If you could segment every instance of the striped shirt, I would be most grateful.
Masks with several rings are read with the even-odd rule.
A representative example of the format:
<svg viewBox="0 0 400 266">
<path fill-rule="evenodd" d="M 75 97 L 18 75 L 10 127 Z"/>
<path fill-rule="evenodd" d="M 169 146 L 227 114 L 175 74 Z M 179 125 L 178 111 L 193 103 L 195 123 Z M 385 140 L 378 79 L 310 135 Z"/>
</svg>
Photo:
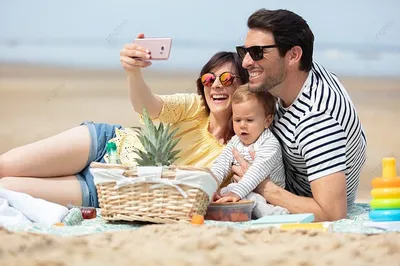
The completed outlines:
<svg viewBox="0 0 400 266">
<path fill-rule="evenodd" d="M 232 149 L 236 148 L 243 157 L 248 161 L 252 163 L 242 178 L 231 191 L 237 195 L 242 199 L 255 189 L 260 183 L 268 177 L 270 177 L 272 182 L 282 187 L 285 187 L 285 172 L 283 164 L 282 153 L 280 144 L 278 140 L 270 130 L 266 129 L 252 145 L 246 146 L 241 142 L 238 136 L 233 136 L 232 138 L 214 163 L 211 168 L 212 173 L 217 177 L 220 183 L 231 173 L 232 165 L 239 165 L 233 154 Z M 250 154 L 250 149 L 255 151 L 254 162 Z"/>
<path fill-rule="evenodd" d="M 355 108 L 346 90 L 334 74 L 329 72 L 319 64 L 313 62 L 313 66 L 303 87 L 296 100 L 288 108 L 284 108 L 279 100 L 272 130 L 281 142 L 286 172 L 286 189 L 295 194 L 302 196 L 312 197 L 310 184 L 313 180 L 342 171 L 346 174 L 347 194 L 347 203 L 354 203 L 360 179 L 360 172 L 366 160 L 366 137 Z"/>
</svg>

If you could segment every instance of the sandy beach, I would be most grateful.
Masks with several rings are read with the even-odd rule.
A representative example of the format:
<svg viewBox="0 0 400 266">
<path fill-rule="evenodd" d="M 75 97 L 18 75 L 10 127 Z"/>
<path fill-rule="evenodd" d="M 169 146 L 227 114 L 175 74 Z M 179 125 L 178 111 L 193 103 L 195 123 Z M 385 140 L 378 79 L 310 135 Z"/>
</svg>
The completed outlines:
<svg viewBox="0 0 400 266">
<path fill-rule="evenodd" d="M 86 120 L 101 122 L 121 124 L 125 126 L 138 125 L 138 117 L 131 106 L 129 99 L 125 74 L 123 70 L 106 71 L 22 65 L 0 65 L 0 154 L 14 147 L 48 137 L 75 126 Z M 371 179 L 381 175 L 380 163 L 382 158 L 386 156 L 398 156 L 398 170 L 400 163 L 400 125 L 398 116 L 400 112 L 400 78 L 367 78 L 339 77 L 349 93 L 362 121 L 368 140 L 368 155 L 367 162 L 362 172 L 362 178 L 359 191 L 359 201 L 365 201 L 369 200 L 370 184 Z M 156 72 L 146 69 L 144 75 L 149 85 L 155 93 L 164 94 L 179 92 L 195 92 L 195 81 L 197 73 Z"/>
<path fill-rule="evenodd" d="M 275 229 L 255 230 L 237 230 L 226 228 L 198 226 L 166 225 L 161 226 L 153 225 L 133 231 L 97 234 L 81 237 L 60 237 L 22 233 L 10 233 L 0 229 L 0 261 L 8 266 L 18 265 L 53 266 L 76 265 L 170 265 L 178 266 L 205 265 L 215 265 L 219 266 L 230 265 L 300 265 L 304 266 L 321 265 L 357 265 L 362 266 L 375 265 L 398 266 L 400 262 L 400 233 L 395 233 L 372 235 L 328 233 L 311 231 L 281 232 Z"/>
</svg>

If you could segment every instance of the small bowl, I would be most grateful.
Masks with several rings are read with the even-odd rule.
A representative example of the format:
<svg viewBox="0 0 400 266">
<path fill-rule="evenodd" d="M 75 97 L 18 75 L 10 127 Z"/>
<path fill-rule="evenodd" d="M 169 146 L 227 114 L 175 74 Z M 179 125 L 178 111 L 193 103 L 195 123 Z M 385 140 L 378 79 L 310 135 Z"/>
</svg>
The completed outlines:
<svg viewBox="0 0 400 266">
<path fill-rule="evenodd" d="M 251 220 L 251 216 L 254 203 L 254 201 L 242 200 L 238 202 L 216 203 L 214 202 L 209 204 L 206 214 L 205 219 L 208 220 L 222 221 L 239 222 L 245 222 Z"/>
</svg>

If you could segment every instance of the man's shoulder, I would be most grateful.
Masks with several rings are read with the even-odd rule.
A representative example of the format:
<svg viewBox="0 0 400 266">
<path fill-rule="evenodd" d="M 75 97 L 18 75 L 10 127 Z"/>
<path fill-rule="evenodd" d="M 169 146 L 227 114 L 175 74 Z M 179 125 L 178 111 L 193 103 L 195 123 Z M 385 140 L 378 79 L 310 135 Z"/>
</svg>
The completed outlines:
<svg viewBox="0 0 400 266">
<path fill-rule="evenodd" d="M 320 88 L 325 87 L 325 92 L 329 92 L 326 89 L 343 89 L 344 87 L 342 83 L 339 80 L 337 76 L 334 72 L 329 70 L 322 65 L 314 61 L 312 65 L 312 67 L 310 71 L 312 76 L 311 81 L 309 85 L 311 88 L 315 88 L 319 87 Z"/>
<path fill-rule="evenodd" d="M 346 91 L 345 87 L 338 78 L 333 72 L 329 71 L 321 65 L 314 61 L 311 72 L 312 76 L 310 84 L 310 90 L 311 106 L 309 109 L 310 116 L 314 112 L 327 113 L 331 114 L 335 113 L 339 111 L 340 106 L 339 102 L 347 102 L 351 104 L 350 98 Z M 303 119 L 307 119 L 307 117 L 303 117 Z"/>
</svg>

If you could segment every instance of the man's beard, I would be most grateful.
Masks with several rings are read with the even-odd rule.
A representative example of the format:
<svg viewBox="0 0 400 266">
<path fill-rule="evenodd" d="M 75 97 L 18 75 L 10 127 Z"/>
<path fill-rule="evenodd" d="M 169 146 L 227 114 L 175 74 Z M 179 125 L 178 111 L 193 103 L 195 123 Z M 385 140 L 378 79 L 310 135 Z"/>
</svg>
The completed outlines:
<svg viewBox="0 0 400 266">
<path fill-rule="evenodd" d="M 249 86 L 249 90 L 252 92 L 261 92 L 266 91 L 270 92 L 273 88 L 282 83 L 286 78 L 286 71 L 285 71 L 283 62 L 282 61 L 279 65 L 278 70 L 275 75 L 271 75 L 267 77 L 261 85 L 257 87 L 250 87 L 250 83 Z M 269 71 L 270 74 L 273 71 Z"/>
</svg>

